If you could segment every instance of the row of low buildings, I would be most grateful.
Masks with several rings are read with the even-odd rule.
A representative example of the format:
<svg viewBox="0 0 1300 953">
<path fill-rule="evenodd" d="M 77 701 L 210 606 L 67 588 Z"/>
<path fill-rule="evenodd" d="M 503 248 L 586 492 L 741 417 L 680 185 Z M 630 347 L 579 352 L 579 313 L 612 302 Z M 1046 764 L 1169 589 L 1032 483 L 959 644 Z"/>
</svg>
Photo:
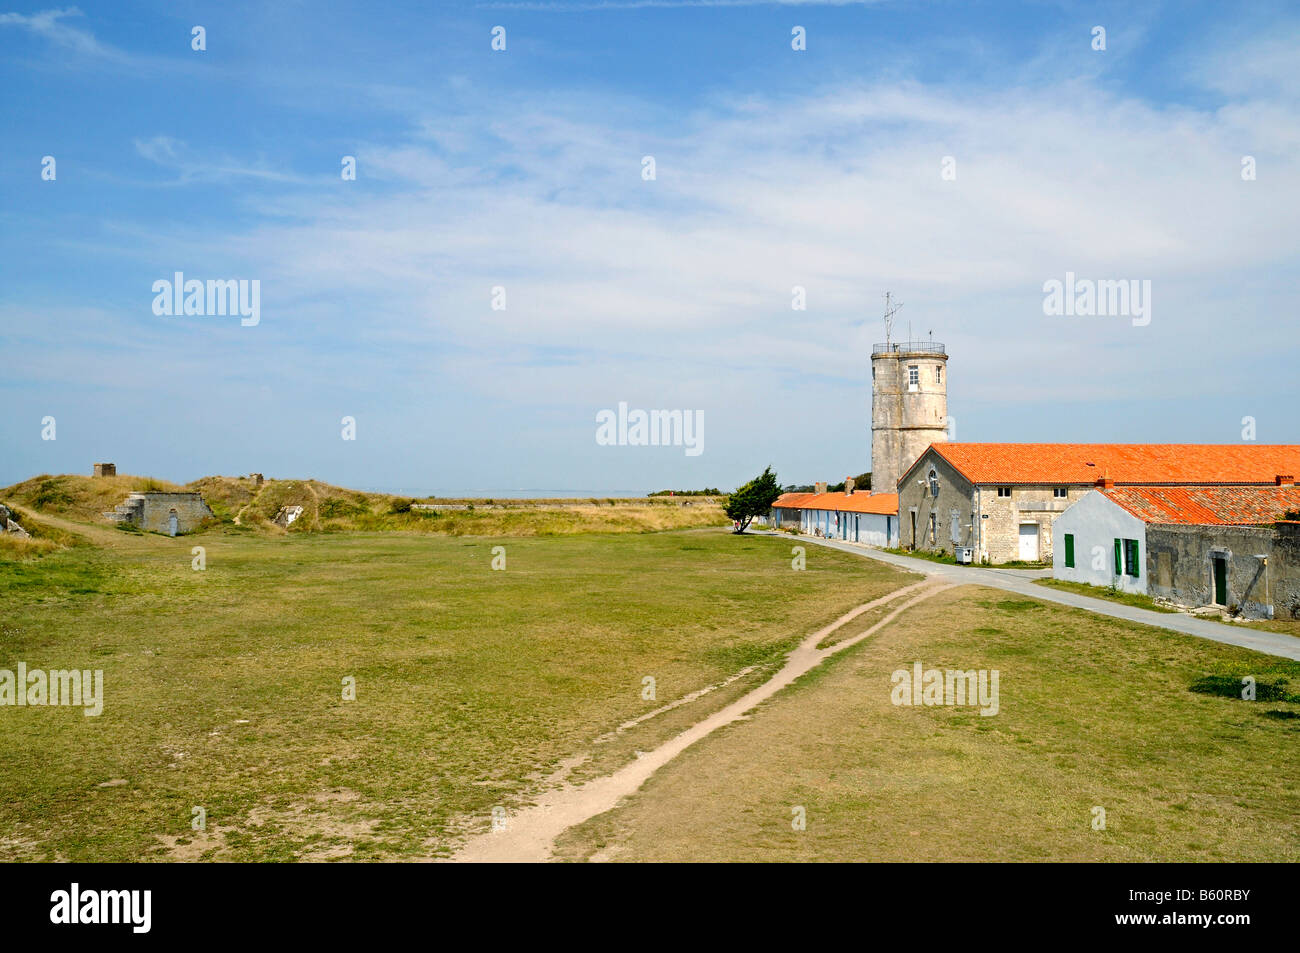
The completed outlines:
<svg viewBox="0 0 1300 953">
<path fill-rule="evenodd" d="M 1058 578 L 1145 593 L 1188 606 L 1221 605 L 1251 616 L 1300 615 L 1300 525 L 1284 518 L 1300 509 L 1294 474 L 1300 472 L 1300 446 L 1232 445 L 935 443 L 930 444 L 897 480 L 897 493 L 854 493 L 851 482 L 844 493 L 784 494 L 773 506 L 771 521 L 774 526 L 871 545 L 963 553 L 976 563 L 1051 563 Z"/>
</svg>

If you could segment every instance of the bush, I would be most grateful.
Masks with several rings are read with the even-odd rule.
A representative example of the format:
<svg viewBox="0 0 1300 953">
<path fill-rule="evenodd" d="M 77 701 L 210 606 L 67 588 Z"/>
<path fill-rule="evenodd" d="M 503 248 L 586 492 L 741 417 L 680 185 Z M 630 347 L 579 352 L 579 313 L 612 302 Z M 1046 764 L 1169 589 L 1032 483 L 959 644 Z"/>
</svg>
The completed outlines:
<svg viewBox="0 0 1300 953">
<path fill-rule="evenodd" d="M 411 513 L 413 500 L 395 500 L 390 503 L 388 513 L 395 515 Z"/>
<path fill-rule="evenodd" d="M 348 500 L 336 497 L 330 497 L 320 502 L 318 508 L 318 516 L 323 519 L 332 518 L 339 518 L 362 515 L 367 512 L 366 508 Z M 298 520 L 290 526 L 296 526 Z"/>
</svg>

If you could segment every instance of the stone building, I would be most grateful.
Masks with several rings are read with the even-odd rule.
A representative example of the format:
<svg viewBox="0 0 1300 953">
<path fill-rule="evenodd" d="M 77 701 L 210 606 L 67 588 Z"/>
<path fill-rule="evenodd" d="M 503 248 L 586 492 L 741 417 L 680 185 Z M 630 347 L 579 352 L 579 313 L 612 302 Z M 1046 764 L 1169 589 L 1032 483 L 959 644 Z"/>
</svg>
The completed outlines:
<svg viewBox="0 0 1300 953">
<path fill-rule="evenodd" d="M 202 520 L 214 515 L 198 492 L 133 492 L 113 511 L 103 515 L 111 521 L 118 523 L 128 523 L 144 530 L 173 536 L 190 532 L 200 524 Z"/>
<path fill-rule="evenodd" d="M 931 445 L 906 471 L 898 484 L 902 546 L 915 549 L 952 551 L 958 547 L 968 548 L 976 562 L 1050 562 L 1053 557 L 1053 523 L 1064 511 L 1100 485 L 1128 486 L 1246 485 L 1273 486 L 1277 475 L 1300 472 L 1300 445 L 1033 444 L 944 442 Z"/>
<path fill-rule="evenodd" d="M 116 467 L 114 463 L 95 463 L 93 466 L 93 477 L 107 477 L 116 476 Z"/>
<path fill-rule="evenodd" d="M 947 440 L 947 355 L 943 344 L 931 342 L 887 342 L 872 346 L 872 441 L 871 450 L 872 488 L 893 494 L 903 473 L 930 444 Z"/>
<path fill-rule="evenodd" d="M 1122 588 L 1126 591 L 1144 593 L 1187 607 L 1217 606 L 1235 611 L 1247 618 L 1300 618 L 1300 523 L 1281 518 L 1300 508 L 1300 490 L 1290 475 L 1280 475 L 1273 486 L 1106 487 L 1087 495 L 1055 521 L 1054 578 Z"/>
</svg>

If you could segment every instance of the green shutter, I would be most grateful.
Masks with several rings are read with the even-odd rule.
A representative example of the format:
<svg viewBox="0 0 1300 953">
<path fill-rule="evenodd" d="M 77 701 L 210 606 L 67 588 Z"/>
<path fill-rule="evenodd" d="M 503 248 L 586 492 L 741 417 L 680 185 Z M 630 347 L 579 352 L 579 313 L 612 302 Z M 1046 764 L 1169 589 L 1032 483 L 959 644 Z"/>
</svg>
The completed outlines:
<svg viewBox="0 0 1300 953">
<path fill-rule="evenodd" d="M 1131 551 L 1131 564 L 1130 575 L 1135 578 L 1138 578 L 1140 574 L 1139 561 L 1139 542 L 1136 540 L 1129 540 Z"/>
<path fill-rule="evenodd" d="M 1074 542 L 1074 534 L 1065 534 L 1064 538 L 1065 548 L 1065 568 L 1075 568 Z"/>
<path fill-rule="evenodd" d="M 1122 541 L 1118 538 L 1114 538 L 1114 545 L 1115 575 L 1120 576 L 1123 572 L 1122 559 Z"/>
</svg>

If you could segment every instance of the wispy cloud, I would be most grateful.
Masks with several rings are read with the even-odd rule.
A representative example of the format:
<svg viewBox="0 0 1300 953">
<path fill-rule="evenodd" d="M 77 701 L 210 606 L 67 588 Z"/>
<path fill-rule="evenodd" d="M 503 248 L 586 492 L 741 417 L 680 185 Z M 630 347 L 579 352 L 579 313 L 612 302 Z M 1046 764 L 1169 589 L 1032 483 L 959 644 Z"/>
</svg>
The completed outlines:
<svg viewBox="0 0 1300 953">
<path fill-rule="evenodd" d="M 170 184 L 187 184 L 206 181 L 223 181 L 242 178 L 258 179 L 269 182 L 303 184 L 312 180 L 273 167 L 265 161 L 251 163 L 226 156 L 214 155 L 190 147 L 187 143 L 165 135 L 160 135 L 144 140 L 133 140 L 137 153 L 146 159 L 175 173 L 176 177 Z"/>
<path fill-rule="evenodd" d="M 0 26 L 13 26 L 27 30 L 46 39 L 57 46 L 85 55 L 113 59 L 123 59 L 125 54 L 115 48 L 101 42 L 89 31 L 78 28 L 65 21 L 85 15 L 79 8 L 71 7 L 41 11 L 33 14 L 7 13 L 0 14 Z"/>
</svg>

